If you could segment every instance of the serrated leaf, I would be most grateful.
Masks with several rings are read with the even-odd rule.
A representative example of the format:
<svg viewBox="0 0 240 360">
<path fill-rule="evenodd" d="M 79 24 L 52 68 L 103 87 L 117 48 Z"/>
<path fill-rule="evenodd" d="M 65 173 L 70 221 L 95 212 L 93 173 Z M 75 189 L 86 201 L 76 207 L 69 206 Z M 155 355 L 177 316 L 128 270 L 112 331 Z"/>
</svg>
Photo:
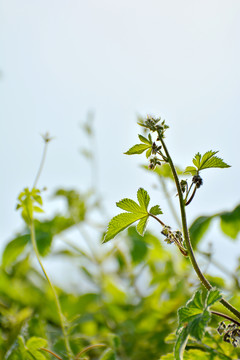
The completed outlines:
<svg viewBox="0 0 240 360">
<path fill-rule="evenodd" d="M 217 151 L 207 151 L 202 157 L 200 165 L 199 170 L 202 170 L 208 168 L 225 168 L 230 167 L 229 165 L 225 163 L 222 159 L 214 155 L 219 152 Z"/>
<path fill-rule="evenodd" d="M 141 142 L 142 142 L 148 145 L 151 145 L 151 142 L 143 136 L 139 134 L 138 136 Z"/>
<path fill-rule="evenodd" d="M 130 155 L 139 154 L 143 153 L 145 150 L 150 149 L 148 148 L 152 145 L 142 144 L 137 144 L 132 147 L 126 152 L 124 154 Z"/>
<path fill-rule="evenodd" d="M 139 202 L 139 204 L 141 208 L 146 210 L 147 213 L 147 209 L 150 201 L 150 198 L 147 192 L 147 191 L 142 188 L 139 188 L 137 193 L 137 197 Z"/>
<path fill-rule="evenodd" d="M 112 218 L 108 226 L 108 229 L 103 241 L 104 243 L 110 240 L 115 237 L 118 233 L 125 229 L 132 224 L 138 220 L 139 220 L 144 217 L 146 217 L 146 213 L 122 213 Z"/>
<path fill-rule="evenodd" d="M 200 153 L 198 152 L 195 156 L 192 161 L 195 166 L 198 168 L 196 169 L 199 169 L 201 161 L 201 157 L 202 157 Z"/>
<path fill-rule="evenodd" d="M 148 214 L 147 216 L 146 216 L 140 220 L 136 228 L 138 233 L 142 236 L 143 236 L 146 230 L 148 220 L 149 216 Z"/>
<path fill-rule="evenodd" d="M 175 360 L 182 360 L 183 358 L 183 354 L 189 337 L 188 332 L 186 328 L 183 328 L 179 334 L 177 340 L 175 344 L 174 350 L 174 354 Z"/>
<path fill-rule="evenodd" d="M 147 210 L 150 200 L 150 198 L 146 190 L 139 188 L 137 192 L 137 196 L 139 204 L 132 200 L 127 198 L 123 199 L 117 203 L 117 206 L 124 210 L 129 211 L 128 213 L 123 213 L 116 216 L 109 223 L 107 231 L 103 240 L 103 244 L 113 238 L 121 231 L 125 229 L 136 221 L 140 220 L 137 226 L 137 230 L 140 235 L 142 235 L 145 233 L 147 222 L 149 215 Z M 159 206 L 156 206 L 151 208 L 157 214 L 162 213 Z"/>
<path fill-rule="evenodd" d="M 43 338 L 37 337 L 31 337 L 31 338 L 27 340 L 26 345 L 29 349 L 35 349 L 35 350 L 40 348 L 43 347 L 47 346 L 47 340 Z"/>
<path fill-rule="evenodd" d="M 116 206 L 122 209 L 127 211 L 136 213 L 141 212 L 142 212 L 142 208 L 133 200 L 131 199 L 125 198 L 116 203 Z"/>
<path fill-rule="evenodd" d="M 221 299 L 220 293 L 217 289 L 213 288 L 206 295 L 205 303 L 203 303 L 201 291 L 197 291 L 193 296 L 187 303 L 186 305 L 178 310 L 179 326 L 177 332 L 178 337 L 175 348 L 176 359 L 182 360 L 182 354 L 186 345 L 187 336 L 190 336 L 194 338 L 199 341 L 201 340 L 205 333 L 205 330 L 211 318 L 211 314 L 209 310 L 208 310 L 210 306 Z"/>
<path fill-rule="evenodd" d="M 185 170 L 186 174 L 188 172 L 192 174 L 193 176 L 197 174 L 200 171 L 204 169 L 211 168 L 225 168 L 230 167 L 229 165 L 225 163 L 222 159 L 214 155 L 219 152 L 218 151 L 214 151 L 210 150 L 211 151 L 206 152 L 203 156 L 199 153 L 196 154 L 192 161 L 196 168 L 192 166 L 188 166 Z"/>
<path fill-rule="evenodd" d="M 46 358 L 44 354 L 42 353 L 40 349 L 47 346 L 47 340 L 42 338 L 36 337 L 32 337 L 27 341 L 26 346 L 31 354 L 33 355 L 36 360 L 45 360 Z"/>
<path fill-rule="evenodd" d="M 214 288 L 213 288 L 209 290 L 207 294 L 205 306 L 208 307 L 212 306 L 214 303 L 220 300 L 221 300 L 222 296 L 219 290 Z"/>
<path fill-rule="evenodd" d="M 160 205 L 156 205 L 152 207 L 151 207 L 149 211 L 150 214 L 157 215 L 163 214 L 163 213 L 160 207 L 158 206 Z"/>
</svg>

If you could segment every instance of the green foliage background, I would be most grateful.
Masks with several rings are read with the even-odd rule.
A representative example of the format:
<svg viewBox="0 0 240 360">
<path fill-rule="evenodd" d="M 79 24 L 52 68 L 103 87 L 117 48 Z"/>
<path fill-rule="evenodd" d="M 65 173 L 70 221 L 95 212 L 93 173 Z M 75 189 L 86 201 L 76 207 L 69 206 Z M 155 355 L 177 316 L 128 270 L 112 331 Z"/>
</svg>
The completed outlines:
<svg viewBox="0 0 240 360">
<path fill-rule="evenodd" d="M 158 359 L 169 360 L 174 359 L 173 350 L 178 324 L 178 309 L 184 306 L 196 290 L 201 290 L 205 293 L 192 271 L 189 260 L 180 255 L 177 249 L 163 243 L 164 236 L 147 231 L 142 238 L 133 226 L 121 233 L 111 244 L 101 244 L 109 219 L 105 214 L 100 196 L 95 188 L 82 193 L 74 189 L 57 189 L 52 200 L 60 198 L 65 202 L 65 210 L 49 217 L 41 216 L 41 220 L 34 220 L 38 248 L 43 259 L 60 259 L 63 269 L 69 261 L 75 266 L 80 286 L 82 282 L 87 282 L 92 291 L 66 291 L 61 288 L 56 288 L 67 324 L 71 347 L 77 359 L 127 360 Z M 0 279 L 0 359 L 36 359 L 41 360 L 55 358 L 47 350 L 51 351 L 63 359 L 67 359 L 58 316 L 51 290 L 42 274 L 35 265 L 29 230 L 23 227 L 22 231 L 14 236 L 4 249 L 1 260 Z M 192 338 L 188 341 L 184 359 L 238 359 L 240 355 L 239 350 L 224 342 L 216 330 L 220 319 L 213 317 L 207 328 L 202 342 Z M 206 233 L 212 221 L 218 221 L 223 232 L 231 239 L 236 239 L 240 229 L 239 205 L 233 211 L 199 217 L 191 225 L 190 232 L 194 247 L 198 251 L 199 244 Z M 239 302 L 239 267 L 234 274 L 229 276 L 227 281 L 219 277 L 207 276 L 213 284 L 231 299 L 232 304 L 238 306 Z M 164 192 L 173 179 L 164 164 L 155 170 Z M 79 235 L 73 242 L 69 239 L 69 235 L 74 228 Z M 206 263 L 210 264 L 212 254 L 205 253 Z M 92 222 L 92 213 L 101 221 L 97 224 Z M 60 250 L 54 244 L 60 241 L 63 245 Z M 221 311 L 221 306 L 216 304 L 215 309 Z M 91 137 L 91 129 L 87 130 Z"/>
</svg>

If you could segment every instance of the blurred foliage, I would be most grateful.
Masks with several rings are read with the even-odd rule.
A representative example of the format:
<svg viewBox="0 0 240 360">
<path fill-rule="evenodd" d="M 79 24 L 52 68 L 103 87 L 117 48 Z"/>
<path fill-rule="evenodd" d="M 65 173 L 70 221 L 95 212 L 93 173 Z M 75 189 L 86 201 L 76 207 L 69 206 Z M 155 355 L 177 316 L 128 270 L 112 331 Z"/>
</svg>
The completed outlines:
<svg viewBox="0 0 240 360">
<path fill-rule="evenodd" d="M 192 271 L 190 261 L 179 254 L 176 249 L 163 243 L 163 235 L 157 237 L 148 230 L 142 238 L 132 226 L 125 231 L 111 244 L 101 245 L 108 218 L 104 217 L 103 206 L 96 191 L 79 192 L 73 189 L 59 189 L 54 194 L 54 198 L 61 198 L 65 204 L 65 210 L 50 217 L 34 220 L 38 248 L 41 255 L 48 259 L 60 262 L 63 269 L 69 263 L 74 267 L 79 287 L 72 287 L 71 291 L 64 290 L 66 283 L 57 289 L 61 305 L 66 321 L 71 347 L 76 359 L 118 360 L 170 360 L 174 359 L 173 350 L 178 324 L 177 311 L 191 298 L 194 291 L 199 289 L 204 292 Z M 59 319 L 51 290 L 41 273 L 35 267 L 34 254 L 31 246 L 29 230 L 25 228 L 8 242 L 2 254 L 0 273 L 0 359 L 16 360 L 27 359 L 43 360 L 56 358 L 67 359 Z M 201 342 L 190 336 L 183 359 L 215 359 L 239 359 L 240 350 L 222 341 L 216 330 L 220 319 L 213 317 Z M 202 239 L 213 218 L 219 218 L 223 232 L 235 240 L 240 229 L 239 214 L 240 205 L 231 212 L 198 217 L 189 228 L 195 248 Z M 240 300 L 239 289 L 234 278 L 229 277 L 227 283 L 220 277 L 208 277 L 212 284 L 232 298 L 232 303 L 238 306 Z M 156 167 L 157 176 L 162 176 L 165 190 L 168 182 L 172 180 L 165 165 L 161 171 Z M 218 311 L 224 310 L 220 304 L 214 307 Z M 87 128 L 84 130 L 92 137 L 92 132 Z M 90 290 L 84 290 L 86 282 Z M 74 229 L 74 239 L 71 238 Z"/>
</svg>

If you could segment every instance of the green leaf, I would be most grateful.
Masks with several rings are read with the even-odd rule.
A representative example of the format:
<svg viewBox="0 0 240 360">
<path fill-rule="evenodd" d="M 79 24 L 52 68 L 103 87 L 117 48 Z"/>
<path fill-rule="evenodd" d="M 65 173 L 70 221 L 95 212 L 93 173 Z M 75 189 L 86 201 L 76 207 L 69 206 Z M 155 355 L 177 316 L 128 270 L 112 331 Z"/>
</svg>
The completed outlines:
<svg viewBox="0 0 240 360">
<path fill-rule="evenodd" d="M 124 154 L 130 155 L 139 154 L 143 153 L 143 152 L 151 147 L 151 145 L 143 144 L 137 144 L 132 147 L 126 152 Z"/>
<path fill-rule="evenodd" d="M 199 153 L 196 154 L 192 161 L 196 168 L 192 166 L 188 166 L 185 170 L 185 172 L 190 172 L 193 176 L 199 173 L 201 170 L 209 168 L 225 168 L 230 167 L 229 165 L 225 163 L 222 159 L 214 155 L 218 153 L 218 151 L 214 151 L 210 150 L 211 151 L 206 152 L 203 156 Z"/>
<path fill-rule="evenodd" d="M 152 207 L 151 207 L 149 211 L 150 214 L 157 215 L 163 214 L 163 213 L 160 207 L 158 206 L 160 205 L 156 205 Z"/>
<path fill-rule="evenodd" d="M 193 176 L 197 174 L 197 169 L 196 168 L 192 166 L 188 166 L 188 168 L 187 166 L 184 172 L 187 173 L 191 173 L 192 177 Z"/>
<path fill-rule="evenodd" d="M 211 221 L 214 217 L 215 216 L 200 216 L 192 223 L 189 229 L 191 241 L 194 249 L 198 246 L 197 245 L 204 235 L 208 229 L 210 225 Z"/>
<path fill-rule="evenodd" d="M 183 355 L 187 342 L 189 336 L 188 332 L 186 328 L 183 328 L 179 334 L 177 340 L 175 344 L 174 350 L 174 354 L 175 360 L 181 360 L 183 359 Z"/>
<path fill-rule="evenodd" d="M 160 357 L 160 360 L 175 360 L 175 358 L 173 354 L 174 353 L 169 353 Z"/>
<path fill-rule="evenodd" d="M 232 211 L 228 212 L 224 212 L 220 214 L 220 215 L 221 223 L 220 221 L 222 231 L 228 236 L 232 238 L 232 239 L 236 239 L 240 231 L 240 205 L 239 205 Z"/>
<path fill-rule="evenodd" d="M 8 243 L 5 248 L 2 257 L 2 266 L 4 267 L 8 266 L 12 263 L 21 255 L 25 248 L 27 244 L 30 240 L 30 235 L 28 234 L 24 235 L 19 236 Z"/>
<path fill-rule="evenodd" d="M 206 152 L 202 157 L 200 165 L 199 170 L 202 170 L 208 168 L 225 168 L 230 167 L 229 165 L 225 163 L 222 159 L 214 155 L 219 152 L 217 151 L 213 151 L 209 150 L 211 151 Z"/>
<path fill-rule="evenodd" d="M 139 188 L 139 189 L 137 193 L 137 197 L 141 208 L 145 210 L 147 213 L 147 209 L 150 201 L 150 198 L 147 192 L 147 191 L 142 188 Z"/>
<path fill-rule="evenodd" d="M 146 217 L 146 213 L 122 213 L 112 218 L 108 226 L 108 229 L 103 241 L 104 243 L 110 240 L 115 237 L 118 233 L 125 229 L 132 224 L 138 220 L 139 220 L 144 217 Z"/>
<path fill-rule="evenodd" d="M 131 212 L 142 212 L 142 208 L 133 200 L 126 198 L 123 199 L 116 203 L 116 206 L 124 210 Z M 144 212 L 145 214 L 145 211 Z"/>
<path fill-rule="evenodd" d="M 34 206 L 33 208 L 34 212 L 40 213 L 44 213 L 44 210 L 38 206 Z"/>
<path fill-rule="evenodd" d="M 47 346 L 47 340 L 42 338 L 36 337 L 32 337 L 27 341 L 26 346 L 29 351 L 33 356 L 36 360 L 46 360 L 46 357 L 44 353 L 40 349 Z"/>
<path fill-rule="evenodd" d="M 139 134 L 138 136 L 141 142 L 146 143 L 144 144 L 150 145 L 153 143 L 147 139 L 143 136 Z"/>
<path fill-rule="evenodd" d="M 186 305 L 178 310 L 179 326 L 177 332 L 178 338 L 175 347 L 175 355 L 176 359 L 182 360 L 183 352 L 186 345 L 187 339 L 189 335 L 199 341 L 203 338 L 205 331 L 206 327 L 211 319 L 211 314 L 208 308 L 221 299 L 221 295 L 219 291 L 213 288 L 207 293 L 205 302 L 203 303 L 201 291 L 197 291 L 193 296 L 187 303 Z"/>
<path fill-rule="evenodd" d="M 103 244 L 104 243 L 110 240 L 116 236 L 120 232 L 135 222 L 139 220 L 139 224 L 137 226 L 137 230 L 139 234 L 143 236 L 145 232 L 149 215 L 148 210 L 147 210 L 150 200 L 150 198 L 146 190 L 139 188 L 137 192 L 137 196 L 139 204 L 132 200 L 125 198 L 115 204 L 119 207 L 124 210 L 129 211 L 128 213 L 123 213 L 116 216 L 110 221 L 107 231 L 103 240 Z M 158 205 L 152 208 L 157 214 L 162 213 Z"/>
<path fill-rule="evenodd" d="M 148 214 L 147 216 L 146 216 L 140 220 L 136 228 L 138 232 L 141 236 L 143 236 L 146 230 L 148 220 L 149 216 Z"/>
<path fill-rule="evenodd" d="M 205 306 L 208 307 L 212 306 L 214 303 L 220 300 L 221 300 L 222 296 L 219 290 L 215 289 L 216 288 L 212 288 L 212 289 L 208 291 L 205 303 Z"/>
<path fill-rule="evenodd" d="M 152 148 L 149 148 L 146 152 L 146 157 L 149 158 L 150 157 L 152 152 Z"/>
</svg>

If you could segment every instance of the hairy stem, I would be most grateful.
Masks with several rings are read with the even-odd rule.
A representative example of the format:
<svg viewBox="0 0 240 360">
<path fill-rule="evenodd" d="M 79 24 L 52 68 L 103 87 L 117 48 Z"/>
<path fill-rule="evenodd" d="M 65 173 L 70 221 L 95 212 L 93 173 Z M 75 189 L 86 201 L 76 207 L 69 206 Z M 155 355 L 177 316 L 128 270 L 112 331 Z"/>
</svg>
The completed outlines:
<svg viewBox="0 0 240 360">
<path fill-rule="evenodd" d="M 169 153 L 161 134 L 159 133 L 158 135 L 168 160 L 175 182 L 177 189 L 179 200 L 183 230 L 183 234 L 189 258 L 196 273 L 201 282 L 206 288 L 208 290 L 212 289 L 212 286 L 203 274 L 196 260 L 193 250 L 188 229 L 185 209 L 185 205 L 182 193 L 178 176 L 172 160 Z M 240 312 L 223 298 L 220 301 L 223 305 L 239 319 L 240 319 Z"/>
<path fill-rule="evenodd" d="M 63 333 L 65 346 L 66 348 L 69 359 L 73 359 L 73 355 L 70 346 L 66 329 L 65 324 L 64 317 L 61 308 L 58 296 L 54 287 L 49 277 L 48 276 L 46 271 L 42 263 L 39 252 L 37 246 L 36 240 L 34 223 L 34 219 L 33 218 L 30 225 L 31 239 L 32 245 L 38 261 L 41 268 L 48 282 L 54 296 L 55 304 L 56 302 L 57 311 L 59 316 L 60 324 Z"/>
</svg>

